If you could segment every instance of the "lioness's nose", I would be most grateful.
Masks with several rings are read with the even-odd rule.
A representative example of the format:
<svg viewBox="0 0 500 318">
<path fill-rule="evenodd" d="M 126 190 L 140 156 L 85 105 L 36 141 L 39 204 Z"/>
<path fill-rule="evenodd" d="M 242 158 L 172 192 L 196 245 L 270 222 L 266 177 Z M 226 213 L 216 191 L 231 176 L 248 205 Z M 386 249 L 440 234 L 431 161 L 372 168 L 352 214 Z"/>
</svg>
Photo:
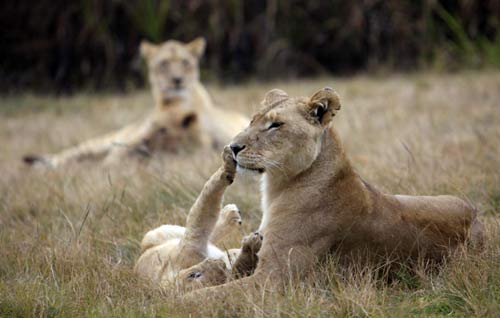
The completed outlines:
<svg viewBox="0 0 500 318">
<path fill-rule="evenodd" d="M 174 77 L 172 80 L 173 82 L 176 86 L 180 86 L 182 83 L 182 78 L 178 77 Z"/>
<path fill-rule="evenodd" d="M 231 144 L 230 147 L 232 151 L 233 152 L 235 157 L 236 157 L 239 152 L 243 150 L 246 146 L 245 145 L 235 144 Z"/>
</svg>

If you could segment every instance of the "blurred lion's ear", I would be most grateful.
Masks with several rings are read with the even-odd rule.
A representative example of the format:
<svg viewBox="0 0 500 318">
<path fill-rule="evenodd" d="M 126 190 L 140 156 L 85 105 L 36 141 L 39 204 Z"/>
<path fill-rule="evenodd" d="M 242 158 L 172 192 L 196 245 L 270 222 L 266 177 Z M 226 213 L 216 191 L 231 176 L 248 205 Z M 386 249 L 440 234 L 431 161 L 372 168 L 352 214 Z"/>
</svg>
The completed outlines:
<svg viewBox="0 0 500 318">
<path fill-rule="evenodd" d="M 206 46 L 206 41 L 203 37 L 199 37 L 186 44 L 186 48 L 189 50 L 192 55 L 199 59 L 201 58 L 201 57 L 204 53 Z"/>
<path fill-rule="evenodd" d="M 331 88 L 327 87 L 318 91 L 312 95 L 308 104 L 307 105 L 307 112 L 322 125 L 324 126 L 328 125 L 333 117 L 341 107 L 339 95 Z"/>
<path fill-rule="evenodd" d="M 151 58 L 156 52 L 158 50 L 159 46 L 152 43 L 146 40 L 142 40 L 140 44 L 140 53 L 143 58 L 147 60 Z"/>
<path fill-rule="evenodd" d="M 287 97 L 289 97 L 287 93 L 280 89 L 273 89 L 266 93 L 266 94 L 263 101 L 262 102 L 263 105 L 271 105 L 289 98 Z"/>
</svg>

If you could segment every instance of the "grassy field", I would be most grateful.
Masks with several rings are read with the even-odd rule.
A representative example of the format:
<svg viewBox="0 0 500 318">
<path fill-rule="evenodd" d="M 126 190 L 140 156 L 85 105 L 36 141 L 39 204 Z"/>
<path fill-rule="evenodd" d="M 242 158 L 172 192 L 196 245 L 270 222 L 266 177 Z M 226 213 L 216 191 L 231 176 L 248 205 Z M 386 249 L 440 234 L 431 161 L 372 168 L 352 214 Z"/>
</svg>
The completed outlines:
<svg viewBox="0 0 500 318">
<path fill-rule="evenodd" d="M 266 295 L 266 299 L 235 299 L 231 305 L 212 303 L 210 299 L 201 299 L 198 307 L 187 307 L 170 291 L 149 286 L 135 277 L 132 269 L 139 252 L 139 242 L 146 231 L 164 223 L 183 224 L 188 210 L 204 182 L 219 164 L 217 153 L 157 160 L 145 166 L 124 162 L 121 166 L 108 169 L 87 165 L 64 168 L 59 171 L 31 170 L 22 166 L 19 158 L 26 153 L 55 151 L 84 139 L 112 130 L 142 117 L 151 107 L 152 99 L 147 91 L 124 96 L 83 94 L 68 98 L 22 96 L 2 98 L 0 109 L 0 317 L 183 317 L 190 315 L 282 317 L 500 317 L 500 73 L 481 72 L 450 75 L 420 74 L 408 76 L 337 78 L 228 87 L 208 87 L 221 107 L 233 108 L 250 114 L 259 107 L 259 102 L 267 90 L 278 86 L 293 95 L 311 94 L 323 86 L 333 86 L 342 97 L 343 107 L 334 121 L 356 168 L 365 179 L 387 192 L 430 195 L 447 193 L 457 195 L 474 203 L 481 211 L 480 218 L 486 226 L 486 248 L 481 254 L 468 253 L 443 265 L 438 272 L 417 271 L 415 275 L 402 272 L 391 282 L 376 278 L 376 268 L 341 268 L 333 256 L 302 282 L 293 284 L 285 294 Z M 243 213 L 244 223 L 242 232 L 226 241 L 227 247 L 237 247 L 242 236 L 258 226 L 260 218 L 258 186 L 254 180 L 238 178 L 226 195 L 226 201 L 238 204 Z"/>
</svg>

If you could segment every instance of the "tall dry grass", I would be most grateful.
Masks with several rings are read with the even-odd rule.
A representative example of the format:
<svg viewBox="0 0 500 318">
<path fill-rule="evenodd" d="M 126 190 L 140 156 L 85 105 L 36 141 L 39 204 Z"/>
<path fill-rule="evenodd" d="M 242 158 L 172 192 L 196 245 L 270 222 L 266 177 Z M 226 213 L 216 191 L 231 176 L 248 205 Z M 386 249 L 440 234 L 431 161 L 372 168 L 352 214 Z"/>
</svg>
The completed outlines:
<svg viewBox="0 0 500 318">
<path fill-rule="evenodd" d="M 130 162 L 108 170 L 90 165 L 64 168 L 59 171 L 37 171 L 24 168 L 19 159 L 24 153 L 52 151 L 121 126 L 142 116 L 152 106 L 149 92 L 139 92 L 130 96 L 80 95 L 69 98 L 51 98 L 25 95 L 3 99 L 1 103 L 0 154 L 0 317 L 183 317 L 190 314 L 207 316 L 354 317 L 498 317 L 500 310 L 500 73 L 461 73 L 454 75 L 421 74 L 408 76 L 362 77 L 347 79 L 327 78 L 307 81 L 209 88 L 222 107 L 237 109 L 249 114 L 259 107 L 259 101 L 268 89 L 279 86 L 294 95 L 309 94 L 324 86 L 334 86 L 342 97 L 343 107 L 334 121 L 356 168 L 365 179 L 388 192 L 415 194 L 454 194 L 473 202 L 481 211 L 480 219 L 486 224 L 486 247 L 483 253 L 467 253 L 443 265 L 439 271 L 417 270 L 415 274 L 401 269 L 392 280 L 381 279 L 377 269 L 369 266 L 342 267 L 334 255 L 305 280 L 291 285 L 285 293 L 236 299 L 230 304 L 213 303 L 210 299 L 200 299 L 199 306 L 190 307 L 182 303 L 174 292 L 149 286 L 135 277 L 131 269 L 139 253 L 139 241 L 147 230 L 164 223 L 183 224 L 188 209 L 207 178 L 218 165 L 218 154 L 212 153 L 154 161 L 144 167 Z M 244 225 L 241 234 L 235 235 L 226 242 L 227 247 L 237 246 L 242 235 L 257 227 L 260 217 L 258 186 L 251 180 L 238 178 L 226 195 L 226 202 L 236 202 L 243 211 Z"/>
</svg>

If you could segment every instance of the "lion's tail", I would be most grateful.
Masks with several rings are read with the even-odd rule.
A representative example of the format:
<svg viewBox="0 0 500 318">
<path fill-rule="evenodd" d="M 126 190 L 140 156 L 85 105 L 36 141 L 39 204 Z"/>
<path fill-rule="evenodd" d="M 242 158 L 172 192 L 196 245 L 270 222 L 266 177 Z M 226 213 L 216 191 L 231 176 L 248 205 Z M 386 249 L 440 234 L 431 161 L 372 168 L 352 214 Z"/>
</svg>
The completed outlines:
<svg viewBox="0 0 500 318">
<path fill-rule="evenodd" d="M 470 202 L 467 202 L 472 212 L 472 220 L 470 230 L 470 241 L 474 247 L 481 249 L 483 248 L 484 244 L 484 227 L 483 225 L 478 219 L 479 210 L 478 209 L 475 205 Z"/>
<path fill-rule="evenodd" d="M 48 165 L 47 157 L 46 159 L 43 155 L 29 154 L 22 157 L 22 160 L 26 165 L 31 166 L 42 164 L 43 165 Z"/>
<path fill-rule="evenodd" d="M 482 223 L 475 217 L 471 225 L 471 230 L 470 235 L 471 233 L 470 239 L 473 246 L 483 249 L 482 248 L 484 245 L 484 227 Z"/>
</svg>

